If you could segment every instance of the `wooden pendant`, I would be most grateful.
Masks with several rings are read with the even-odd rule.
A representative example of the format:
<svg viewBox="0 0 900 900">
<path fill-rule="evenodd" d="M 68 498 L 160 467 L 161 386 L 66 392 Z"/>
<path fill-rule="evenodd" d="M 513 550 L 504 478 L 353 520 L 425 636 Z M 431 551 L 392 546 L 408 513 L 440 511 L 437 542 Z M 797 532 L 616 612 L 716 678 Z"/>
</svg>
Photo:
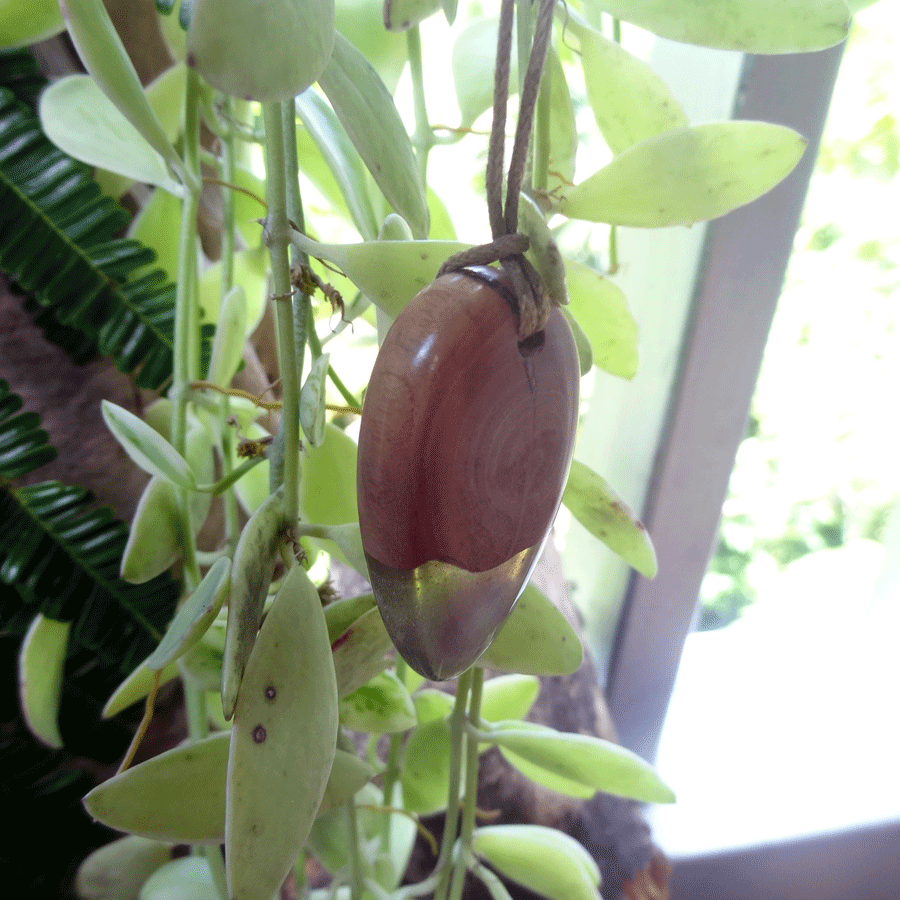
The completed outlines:
<svg viewBox="0 0 900 900">
<path fill-rule="evenodd" d="M 374 367 L 364 404 L 359 442 L 358 489 L 361 534 L 373 589 L 388 631 L 401 654 L 414 669 L 434 681 L 453 677 L 473 664 L 486 649 L 527 583 L 559 505 L 572 455 L 579 400 L 579 368 L 575 343 L 563 315 L 554 308 L 545 329 L 519 345 L 511 284 L 499 269 L 476 267 L 440 277 L 410 302 L 389 330 Z"/>
</svg>

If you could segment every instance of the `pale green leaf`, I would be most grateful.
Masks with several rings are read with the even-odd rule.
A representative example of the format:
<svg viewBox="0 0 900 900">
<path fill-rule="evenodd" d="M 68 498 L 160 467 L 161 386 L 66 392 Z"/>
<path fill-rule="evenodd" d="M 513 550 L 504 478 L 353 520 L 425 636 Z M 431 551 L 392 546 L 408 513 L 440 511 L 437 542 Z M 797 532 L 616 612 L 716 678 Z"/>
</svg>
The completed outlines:
<svg viewBox="0 0 900 900">
<path fill-rule="evenodd" d="M 325 439 L 325 393 L 328 367 L 330 358 L 328 353 L 324 353 L 315 359 L 300 392 L 300 405 L 299 416 L 302 429 L 309 446 L 315 448 L 321 447 Z"/>
<path fill-rule="evenodd" d="M 458 34 L 454 43 L 452 55 L 452 70 L 457 99 L 461 115 L 460 128 L 469 128 L 481 114 L 492 107 L 495 60 L 497 45 L 498 20 L 495 16 L 471 20 Z M 516 93 L 519 83 L 516 53 L 512 52 L 509 90 Z"/>
<path fill-rule="evenodd" d="M 277 4 L 267 0 L 193 0 L 187 42 L 187 61 L 215 88 L 234 97 L 263 102 L 288 101 L 307 89 L 319 76 L 329 59 L 334 41 L 335 0 L 281 0 Z"/>
<path fill-rule="evenodd" d="M 89 165 L 105 169 L 137 182 L 155 184 L 180 197 L 181 185 L 173 179 L 163 158 L 144 138 L 88 75 L 70 75 L 50 85 L 41 95 L 39 109 L 42 126 L 49 139 L 67 154 Z"/>
<path fill-rule="evenodd" d="M 596 863 L 583 846 L 571 837 L 558 830 L 537 825 L 512 824 L 478 827 L 473 834 L 472 848 L 475 854 L 483 858 L 502 875 L 551 900 L 599 900 L 600 873 Z"/>
<path fill-rule="evenodd" d="M 153 250 L 157 258 L 146 270 L 161 269 L 172 283 L 176 283 L 178 267 L 181 200 L 166 190 L 155 190 L 148 200 L 138 212 L 128 229 L 128 236 Z"/>
<path fill-rule="evenodd" d="M 105 399 L 102 403 L 102 413 L 106 426 L 135 464 L 151 475 L 157 475 L 183 488 L 192 489 L 196 486 L 196 480 L 189 464 L 174 448 L 149 425 L 129 411 Z"/>
<path fill-rule="evenodd" d="M 31 731 L 41 742 L 54 749 L 64 746 L 58 725 L 58 720 L 67 648 L 71 622 L 58 621 L 46 617 L 39 613 L 32 621 L 19 651 L 18 674 L 20 701 L 25 721 Z"/>
<path fill-rule="evenodd" d="M 586 799 L 599 791 L 645 802 L 667 803 L 675 801 L 674 795 L 648 763 L 632 752 L 616 744 L 591 735 L 564 733 L 552 729 L 519 722 L 499 723 L 492 733 L 492 739 L 509 763 L 537 784 L 567 795 Z"/>
<path fill-rule="evenodd" d="M 359 526 L 357 522 L 341 525 L 325 526 L 324 533 L 327 538 L 327 542 L 322 542 L 325 549 L 332 552 L 336 547 L 338 557 L 344 561 L 359 574 L 368 579 L 368 566 L 366 561 Z"/>
<path fill-rule="evenodd" d="M 361 53 L 343 35 L 337 34 L 331 59 L 319 78 L 319 83 L 351 140 L 388 202 L 409 224 L 417 236 L 424 237 L 428 231 L 428 210 L 424 188 L 411 143 L 390 94 L 376 72 Z"/>
<path fill-rule="evenodd" d="M 121 772 L 92 790 L 83 800 L 87 810 L 94 818 L 115 829 L 157 839 L 189 843 L 205 842 L 220 843 L 224 834 L 225 810 L 225 777 L 229 747 L 229 733 L 221 733 L 205 739 L 181 745 Z"/>
<path fill-rule="evenodd" d="M 845 0 L 677 0 L 642 0 L 641 4 L 628 0 L 591 0 L 594 7 L 672 40 L 712 47 L 762 54 L 800 52 L 821 49 L 835 45 L 846 37 L 849 27 L 849 12 Z"/>
<path fill-rule="evenodd" d="M 377 219 L 372 205 L 367 172 L 360 156 L 331 107 L 315 91 L 306 91 L 296 99 L 296 111 L 304 127 L 298 135 L 298 153 L 301 157 L 303 173 L 330 199 L 334 199 L 335 187 L 352 220 L 363 237 L 372 240 L 377 232 Z M 304 152 L 304 137 L 313 145 L 312 152 Z M 318 171 L 324 162 L 328 172 Z"/>
<path fill-rule="evenodd" d="M 582 377 L 589 372 L 593 365 L 593 351 L 589 339 L 570 309 L 564 306 L 560 310 L 567 322 L 574 339 L 579 361 L 579 372 Z"/>
<path fill-rule="evenodd" d="M 637 324 L 628 307 L 627 299 L 617 285 L 586 265 L 571 259 L 565 259 L 566 276 L 569 299 L 567 310 L 577 321 L 590 345 L 593 364 L 613 375 L 630 379 L 636 373 L 638 365 L 638 331 Z"/>
<path fill-rule="evenodd" d="M 360 617 L 371 610 L 375 605 L 374 593 L 367 593 L 355 597 L 343 598 L 328 604 L 325 608 L 325 614 L 329 637 L 332 644 Z"/>
<path fill-rule="evenodd" d="M 607 39 L 572 13 L 567 24 L 578 37 L 587 96 L 601 133 L 615 155 L 643 140 L 672 129 L 688 126 L 688 119 L 674 95 L 660 76 L 645 62 L 634 56 L 617 43 Z"/>
<path fill-rule="evenodd" d="M 388 31 L 383 25 L 383 0 L 342 0 L 336 6 L 336 21 L 337 31 L 353 43 L 378 72 L 389 91 L 393 94 L 407 61 L 407 43 L 404 35 Z"/>
<path fill-rule="evenodd" d="M 138 900 L 200 900 L 221 900 L 220 896 L 207 860 L 203 857 L 191 855 L 175 859 L 155 871 L 141 888 Z"/>
<path fill-rule="evenodd" d="M 405 31 L 425 20 L 442 8 L 442 0 L 385 0 L 383 11 L 384 27 L 390 31 Z"/>
<path fill-rule="evenodd" d="M 138 897 L 141 887 L 156 870 L 171 860 L 172 846 L 162 842 L 133 835 L 128 835 L 112 841 L 95 850 L 79 865 L 75 880 L 75 893 L 80 900 L 134 900 Z"/>
<path fill-rule="evenodd" d="M 302 566 L 292 566 L 267 614 L 247 662 L 234 711 L 226 785 L 225 845 L 229 896 L 237 900 L 254 897 L 267 898 L 276 893 L 305 844 L 323 798 L 335 754 L 338 725 L 338 695 L 324 615 L 318 593 Z"/>
<path fill-rule="evenodd" d="M 238 370 L 242 361 L 246 337 L 247 304 L 245 290 L 239 285 L 235 285 L 222 299 L 219 311 L 216 330 L 213 341 L 207 378 L 211 382 L 221 387 L 227 387 Z"/>
<path fill-rule="evenodd" d="M 444 809 L 447 803 L 451 748 L 449 723 L 442 718 L 415 729 L 407 742 L 401 778 L 404 806 L 408 811 L 422 815 L 429 815 Z"/>
<path fill-rule="evenodd" d="M 425 725 L 430 722 L 440 719 L 445 719 L 452 711 L 454 699 L 452 695 L 436 688 L 425 688 L 416 692 L 413 697 L 413 701 L 419 725 Z"/>
<path fill-rule="evenodd" d="M 233 261 L 233 283 L 242 287 L 245 293 L 246 303 L 246 314 L 245 331 L 247 338 L 256 330 L 261 321 L 266 308 L 268 249 L 261 244 L 236 252 Z M 222 277 L 221 260 L 208 266 L 200 276 L 199 295 L 202 323 L 217 323 L 220 310 Z"/>
<path fill-rule="evenodd" d="M 448 257 L 471 246 L 457 241 L 397 241 L 381 240 L 350 244 L 319 244 L 294 233 L 293 240 L 296 246 L 313 256 L 324 259 L 340 268 L 355 285 L 377 306 L 394 319 L 414 296 L 433 281 L 439 268 Z"/>
<path fill-rule="evenodd" d="M 66 29 L 58 0 L 30 0 L 26 3 L 21 0 L 0 0 L 0 48 L 26 47 L 52 37 Z"/>
<path fill-rule="evenodd" d="M 557 189 L 571 187 L 574 180 L 578 140 L 575 112 L 564 69 L 557 53 L 551 48 L 548 54 L 545 70 L 545 77 L 550 77 L 550 113 L 548 175 L 546 190 L 552 192 Z"/>
<path fill-rule="evenodd" d="M 529 583 L 492 643 L 478 661 L 476 665 L 497 671 L 539 675 L 555 675 L 570 674 L 580 667 L 583 656 L 583 646 L 578 636 L 555 605 L 533 585 Z"/>
<path fill-rule="evenodd" d="M 158 646 L 143 664 L 146 668 L 159 671 L 178 658 L 203 636 L 217 615 L 226 597 L 230 581 L 230 560 L 223 557 L 216 561 L 203 578 L 197 588 L 183 603 L 170 624 Z"/>
<path fill-rule="evenodd" d="M 763 195 L 786 177 L 798 162 L 806 146 L 806 140 L 790 128 L 769 123 L 750 121 L 731 121 L 692 126 L 665 133 L 636 144 L 559 198 L 556 210 L 569 217 L 636 227 L 658 227 L 690 224 L 718 217 Z"/>
<path fill-rule="evenodd" d="M 183 172 L 180 160 L 163 126 L 148 101 L 129 56 L 101 0 L 66 0 L 62 7 L 70 36 L 86 68 L 103 93 L 157 154 L 177 171 Z M 84 113 L 89 117 L 95 111 L 88 106 Z M 121 170 L 108 166 L 104 166 L 116 172 Z"/>
<path fill-rule="evenodd" d="M 301 472 L 301 512 L 305 520 L 324 525 L 339 525 L 357 521 L 356 476 L 357 448 L 354 440 L 332 423 L 327 423 L 324 440 L 319 447 L 308 447 Z M 323 490 L 323 485 L 328 485 L 327 490 Z"/>
<path fill-rule="evenodd" d="M 657 571 L 657 562 L 652 543 L 646 530 L 625 502 L 618 496 L 601 476 L 579 461 L 573 460 L 562 501 L 576 519 L 595 537 L 602 541 L 644 576 L 650 578 L 654 577 Z"/>
<path fill-rule="evenodd" d="M 338 687 L 338 694 L 340 698 L 346 697 L 367 682 L 386 667 L 385 657 L 392 646 L 378 608 L 373 608 L 359 618 L 333 642 L 333 658 Z"/>
<path fill-rule="evenodd" d="M 532 675 L 508 674 L 489 679 L 484 683 L 480 713 L 482 718 L 490 721 L 524 719 L 527 715 L 537 697 L 540 687 L 539 679 Z"/>
<path fill-rule="evenodd" d="M 378 674 L 356 690 L 341 700 L 339 707 L 341 723 L 350 730 L 382 734 L 389 734 L 405 731 L 416 725 L 416 715 L 411 696 L 402 683 L 393 672 L 385 671 Z"/>
<path fill-rule="evenodd" d="M 139 665 L 116 689 L 106 703 L 102 711 L 102 718 L 107 719 L 113 717 L 136 702 L 145 698 L 152 690 L 155 673 Z M 159 673 L 159 686 L 165 685 L 179 676 L 179 668 L 177 663 L 171 663 Z"/>
</svg>

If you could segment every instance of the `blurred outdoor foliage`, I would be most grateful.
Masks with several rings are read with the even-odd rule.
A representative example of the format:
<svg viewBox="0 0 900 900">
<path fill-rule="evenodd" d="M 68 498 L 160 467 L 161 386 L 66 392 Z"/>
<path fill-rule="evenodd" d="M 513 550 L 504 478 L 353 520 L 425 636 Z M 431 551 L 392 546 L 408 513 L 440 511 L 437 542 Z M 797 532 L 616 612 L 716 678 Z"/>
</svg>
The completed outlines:
<svg viewBox="0 0 900 900">
<path fill-rule="evenodd" d="M 896 400 L 900 379 L 900 147 L 900 8 L 885 2 L 859 13 L 844 57 L 808 199 L 767 348 L 745 438 L 740 447 L 723 513 L 719 544 L 701 591 L 700 630 L 727 625 L 753 604 L 765 599 L 775 581 L 793 561 L 814 553 L 879 541 L 891 508 L 900 500 Z M 810 593 L 829 587 L 824 583 L 809 586 Z M 848 553 L 847 564 L 858 558 Z"/>
</svg>

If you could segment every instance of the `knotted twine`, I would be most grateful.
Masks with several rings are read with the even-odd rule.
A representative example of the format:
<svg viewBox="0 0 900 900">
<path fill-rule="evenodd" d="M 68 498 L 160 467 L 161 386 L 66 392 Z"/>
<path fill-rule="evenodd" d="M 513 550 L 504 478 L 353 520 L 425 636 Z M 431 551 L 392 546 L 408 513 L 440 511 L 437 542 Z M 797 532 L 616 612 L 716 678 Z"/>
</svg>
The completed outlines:
<svg viewBox="0 0 900 900">
<path fill-rule="evenodd" d="M 524 255 L 529 246 L 529 238 L 518 231 L 519 194 L 523 183 L 536 104 L 550 37 L 555 0 L 539 0 L 532 47 L 521 93 L 518 118 L 506 181 L 505 206 L 503 200 L 503 165 L 505 149 L 505 133 L 515 0 L 501 0 L 494 82 L 492 121 L 486 170 L 486 194 L 492 241 L 451 256 L 441 267 L 437 277 L 473 265 L 483 265 L 499 261 L 512 282 L 518 303 L 519 324 L 518 331 L 519 340 L 523 341 L 544 328 L 552 308 L 550 297 L 538 273 Z"/>
</svg>

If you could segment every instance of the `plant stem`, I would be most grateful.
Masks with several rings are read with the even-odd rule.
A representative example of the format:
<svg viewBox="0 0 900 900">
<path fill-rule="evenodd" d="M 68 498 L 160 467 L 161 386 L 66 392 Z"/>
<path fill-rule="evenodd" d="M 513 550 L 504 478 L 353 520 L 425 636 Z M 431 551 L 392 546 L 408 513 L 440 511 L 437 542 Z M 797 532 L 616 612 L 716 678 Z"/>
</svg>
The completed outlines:
<svg viewBox="0 0 900 900">
<path fill-rule="evenodd" d="M 282 121 L 285 161 L 286 185 L 286 206 L 288 219 L 302 232 L 305 228 L 304 215 L 298 175 L 299 169 L 296 135 L 296 117 L 294 100 L 282 102 Z M 307 320 L 311 304 L 309 295 L 298 291 L 294 296 L 292 305 L 294 338 L 298 383 L 302 383 L 302 378 L 307 337 Z M 292 244 L 290 248 L 292 262 L 296 265 L 309 265 L 308 255 Z"/>
<path fill-rule="evenodd" d="M 469 669 L 459 676 L 454 707 L 450 717 L 451 745 L 448 785 L 448 801 L 440 852 L 435 871 L 439 879 L 433 900 L 447 900 L 451 871 L 451 855 L 456 838 L 460 801 L 460 786 L 464 740 L 464 728 L 466 720 L 466 709 L 473 670 Z"/>
<path fill-rule="evenodd" d="M 285 513 L 289 521 L 294 524 L 298 516 L 299 466 L 299 386 L 293 336 L 292 291 L 288 250 L 290 236 L 286 200 L 286 177 L 281 103 L 273 102 L 262 105 L 266 135 L 265 152 L 268 214 L 266 224 L 272 271 L 279 361 L 283 390 L 282 428 L 284 435 L 283 473 Z"/>
<path fill-rule="evenodd" d="M 548 184 L 550 145 L 550 114 L 553 68 L 545 64 L 536 106 L 534 128 L 532 139 L 532 186 L 534 190 L 547 190 Z"/>
<path fill-rule="evenodd" d="M 356 808 L 352 798 L 344 805 L 345 811 L 347 842 L 348 864 L 350 878 L 351 900 L 359 900 L 362 894 L 362 887 L 363 877 L 359 849 L 359 835 Z"/>
<path fill-rule="evenodd" d="M 423 185 L 427 184 L 427 172 L 428 154 L 436 141 L 428 119 L 422 57 L 421 36 L 419 26 L 417 25 L 407 30 L 407 50 L 412 81 L 415 127 L 413 139 Z"/>
<path fill-rule="evenodd" d="M 235 233 L 235 215 L 234 192 L 228 188 L 222 191 L 223 217 L 221 256 L 222 266 L 221 295 L 223 299 L 233 287 L 234 275 Z M 219 400 L 219 418 L 222 447 L 221 460 L 223 478 L 227 479 L 233 473 L 234 431 L 226 424 L 230 413 L 230 399 L 224 393 Z M 236 548 L 239 536 L 239 519 L 236 494 L 232 491 L 227 491 L 223 499 L 225 519 L 225 532 L 232 555 Z M 220 139 L 222 150 L 222 179 L 232 185 L 235 179 L 235 151 L 233 130 L 229 129 Z M 233 115 L 233 103 L 229 96 L 223 100 L 224 114 L 230 119 Z"/>
<path fill-rule="evenodd" d="M 198 313 L 196 299 L 197 278 L 196 223 L 199 201 L 199 78 L 193 70 L 187 73 L 185 111 L 183 164 L 186 175 L 181 211 L 174 324 L 173 353 L 171 440 L 172 445 L 181 455 L 185 454 L 187 425 L 187 391 L 189 383 L 196 379 L 199 359 Z M 177 511 L 186 589 L 193 590 L 200 580 L 193 535 L 189 517 L 189 492 L 185 489 L 177 489 Z"/>
<path fill-rule="evenodd" d="M 461 848 L 455 864 L 449 900 L 460 900 L 462 893 L 467 866 L 467 862 L 470 857 L 477 805 L 478 765 L 478 741 L 467 733 L 465 737 L 466 755 L 466 787 L 460 839 Z M 483 669 L 476 667 L 473 670 L 468 718 L 469 725 L 477 729 L 480 723 L 480 710 L 483 682 Z"/>
</svg>

